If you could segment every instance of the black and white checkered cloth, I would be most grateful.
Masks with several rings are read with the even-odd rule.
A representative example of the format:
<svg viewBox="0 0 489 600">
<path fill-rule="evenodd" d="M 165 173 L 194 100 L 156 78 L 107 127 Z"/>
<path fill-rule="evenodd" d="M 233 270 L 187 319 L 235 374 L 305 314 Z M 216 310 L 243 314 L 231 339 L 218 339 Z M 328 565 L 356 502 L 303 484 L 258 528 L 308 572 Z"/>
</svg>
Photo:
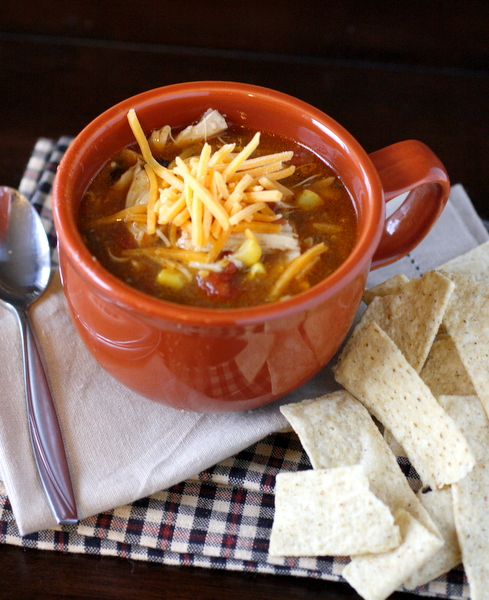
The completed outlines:
<svg viewBox="0 0 489 600">
<path fill-rule="evenodd" d="M 56 551 L 116 556 L 171 565 L 181 565 L 316 578 L 341 582 L 341 572 L 348 559 L 335 557 L 309 558 L 277 558 L 268 556 L 268 547 L 274 512 L 274 496 L 275 476 L 280 471 L 294 471 L 312 468 L 296 434 L 287 432 L 272 435 L 249 448 L 188 480 L 152 496 L 81 521 L 78 525 L 58 527 L 25 536 L 19 535 L 8 497 L 0 492 L 0 543 Z M 57 141 L 40 139 L 33 150 L 20 189 L 40 212 L 54 251 L 55 247 L 55 234 L 52 221 L 50 191 L 58 163 L 71 140 L 65 137 Z M 456 599 L 469 598 L 469 588 L 463 569 L 459 567 L 413 593 L 422 595 Z M 399 458 L 400 467 L 415 488 L 417 476 L 405 459 Z"/>
</svg>

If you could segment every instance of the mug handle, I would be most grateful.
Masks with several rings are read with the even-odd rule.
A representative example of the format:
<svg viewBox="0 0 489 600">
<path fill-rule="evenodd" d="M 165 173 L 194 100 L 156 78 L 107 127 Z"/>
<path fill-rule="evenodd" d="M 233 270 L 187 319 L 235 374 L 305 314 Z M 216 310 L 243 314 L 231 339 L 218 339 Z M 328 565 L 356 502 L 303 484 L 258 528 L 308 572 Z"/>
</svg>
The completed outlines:
<svg viewBox="0 0 489 600">
<path fill-rule="evenodd" d="M 397 210 L 385 220 L 384 228 L 380 242 L 372 260 L 372 270 L 394 262 L 407 254 L 420 243 L 430 230 L 439 217 L 447 202 L 450 190 L 450 182 L 445 167 L 428 146 L 418 140 L 405 140 L 368 154 L 378 172 L 384 192 L 384 198 L 386 202 L 404 193 L 409 192 L 407 197 Z"/>
</svg>

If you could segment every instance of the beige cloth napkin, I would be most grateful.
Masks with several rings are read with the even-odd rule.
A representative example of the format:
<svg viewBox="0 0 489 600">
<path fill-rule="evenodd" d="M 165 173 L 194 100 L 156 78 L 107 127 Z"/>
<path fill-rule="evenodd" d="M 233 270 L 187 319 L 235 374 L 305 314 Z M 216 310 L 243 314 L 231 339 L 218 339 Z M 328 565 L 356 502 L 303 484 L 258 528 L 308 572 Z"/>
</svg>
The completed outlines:
<svg viewBox="0 0 489 600">
<path fill-rule="evenodd" d="M 171 409 L 142 398 L 123 387 L 101 369 L 78 338 L 68 316 L 59 278 L 56 273 L 47 293 L 33 308 L 33 317 L 44 352 L 66 444 L 80 516 L 84 518 L 135 501 L 182 481 L 249 446 L 270 433 L 285 428 L 286 422 L 279 410 L 279 404 L 319 396 L 337 387 L 328 366 L 304 386 L 280 401 L 253 411 L 215 415 L 203 415 Z M 4 482 L 21 535 L 56 525 L 42 489 L 30 447 L 24 396 L 20 339 L 15 318 L 6 308 L 0 307 L 0 477 Z M 402 270 L 409 276 L 417 276 L 487 240 L 489 237 L 462 186 L 453 187 L 448 205 L 439 221 L 422 244 L 410 255 L 393 265 L 371 273 L 368 284 L 373 285 Z"/>
</svg>

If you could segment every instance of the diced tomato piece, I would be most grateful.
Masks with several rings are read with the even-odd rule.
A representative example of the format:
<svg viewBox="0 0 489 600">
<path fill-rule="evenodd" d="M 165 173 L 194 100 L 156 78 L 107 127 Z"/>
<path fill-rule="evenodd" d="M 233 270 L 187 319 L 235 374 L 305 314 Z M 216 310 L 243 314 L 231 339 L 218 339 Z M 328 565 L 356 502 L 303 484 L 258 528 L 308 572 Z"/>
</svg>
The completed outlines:
<svg viewBox="0 0 489 600">
<path fill-rule="evenodd" d="M 231 262 L 220 272 L 210 272 L 204 276 L 197 276 L 197 282 L 200 288 L 209 296 L 215 298 L 221 298 L 224 300 L 234 298 L 237 294 L 238 289 L 236 283 L 236 275 L 238 271 L 237 267 Z"/>
</svg>

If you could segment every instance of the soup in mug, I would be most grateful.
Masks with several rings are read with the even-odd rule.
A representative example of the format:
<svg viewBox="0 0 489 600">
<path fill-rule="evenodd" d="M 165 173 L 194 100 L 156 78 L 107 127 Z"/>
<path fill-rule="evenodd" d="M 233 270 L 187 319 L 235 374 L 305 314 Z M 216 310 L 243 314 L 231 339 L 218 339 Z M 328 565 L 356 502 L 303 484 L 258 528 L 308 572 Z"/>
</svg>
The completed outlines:
<svg viewBox="0 0 489 600">
<path fill-rule="evenodd" d="M 219 309 L 245 307 L 277 301 L 306 290 L 331 274 L 349 255 L 357 237 L 357 215 L 352 199 L 337 173 L 308 149 L 287 138 L 264 131 L 258 132 L 226 121 L 217 111 L 209 109 L 198 122 L 179 131 L 166 126 L 145 136 L 134 111 L 129 111 L 128 119 L 135 136 L 135 144 L 110 159 L 94 179 L 83 197 L 78 217 L 79 229 L 90 252 L 112 274 L 141 291 L 164 300 L 181 304 Z"/>
</svg>

